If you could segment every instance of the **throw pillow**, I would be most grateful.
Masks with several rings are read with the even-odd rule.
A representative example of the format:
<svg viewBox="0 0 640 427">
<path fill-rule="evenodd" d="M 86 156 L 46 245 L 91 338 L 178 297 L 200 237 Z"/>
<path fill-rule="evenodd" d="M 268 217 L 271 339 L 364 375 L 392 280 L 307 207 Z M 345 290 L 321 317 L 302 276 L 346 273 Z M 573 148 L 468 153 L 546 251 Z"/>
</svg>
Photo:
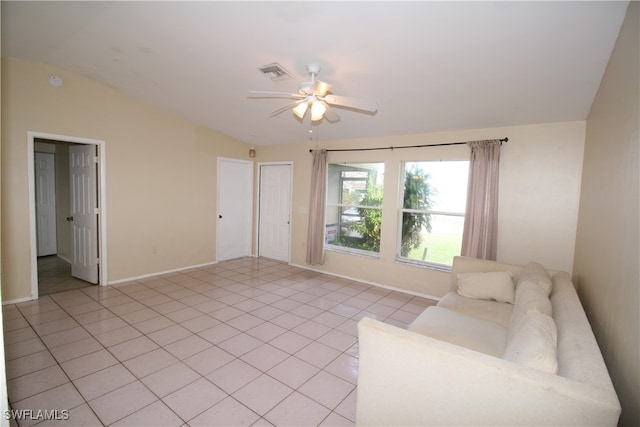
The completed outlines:
<svg viewBox="0 0 640 427">
<path fill-rule="evenodd" d="M 512 272 L 504 271 L 501 272 L 459 273 L 457 276 L 458 294 L 470 298 L 486 300 L 492 300 L 500 302 L 514 304 L 515 291 Z"/>
<path fill-rule="evenodd" d="M 548 295 L 550 294 L 552 287 L 552 282 L 551 278 L 546 270 L 543 266 L 536 262 L 529 262 L 525 267 L 522 272 L 517 283 L 516 288 L 520 286 L 520 284 L 529 281 L 533 282 L 538 283 L 544 288 Z"/>
<path fill-rule="evenodd" d="M 503 357 L 503 359 L 524 365 L 545 372 L 555 374 L 558 372 L 557 349 L 557 331 L 555 323 L 551 317 L 540 313 L 534 313 L 526 318 L 525 322 L 520 329 L 507 343 Z"/>
</svg>

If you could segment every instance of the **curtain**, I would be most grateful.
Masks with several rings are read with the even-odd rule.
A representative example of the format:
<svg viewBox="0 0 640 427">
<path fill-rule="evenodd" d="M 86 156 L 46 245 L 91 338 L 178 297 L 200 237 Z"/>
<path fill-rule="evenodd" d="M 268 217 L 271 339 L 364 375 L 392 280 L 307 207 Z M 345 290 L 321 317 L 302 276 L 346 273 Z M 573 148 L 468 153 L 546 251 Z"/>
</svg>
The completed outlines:
<svg viewBox="0 0 640 427">
<path fill-rule="evenodd" d="M 307 241 L 307 257 L 306 261 L 308 265 L 323 264 L 324 260 L 325 218 L 325 211 L 327 172 L 327 150 L 312 150 L 312 169 L 310 195 L 309 216 L 309 221 Z"/>
<path fill-rule="evenodd" d="M 471 152 L 470 158 L 467 199 L 461 254 L 468 257 L 492 260 L 496 260 L 497 254 L 497 231 L 498 197 L 499 174 L 500 140 L 468 141 Z"/>
</svg>

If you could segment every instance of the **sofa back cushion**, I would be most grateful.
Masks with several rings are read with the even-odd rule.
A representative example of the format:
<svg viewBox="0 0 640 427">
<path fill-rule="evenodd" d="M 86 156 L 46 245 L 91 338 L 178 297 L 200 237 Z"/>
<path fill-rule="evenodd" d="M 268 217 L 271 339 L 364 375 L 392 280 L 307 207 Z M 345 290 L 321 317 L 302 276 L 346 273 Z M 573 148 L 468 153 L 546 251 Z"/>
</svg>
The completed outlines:
<svg viewBox="0 0 640 427">
<path fill-rule="evenodd" d="M 516 363 L 545 372 L 554 374 L 558 373 L 557 341 L 557 331 L 555 323 L 550 316 L 540 313 L 531 313 L 524 321 L 520 328 L 512 337 L 508 338 L 503 358 Z"/>
<path fill-rule="evenodd" d="M 515 292 L 515 301 L 508 329 L 508 339 L 511 339 L 518 331 L 529 316 L 536 313 L 544 314 L 548 316 L 552 316 L 552 305 L 544 287 L 537 282 L 528 281 L 519 284 Z"/>
<path fill-rule="evenodd" d="M 531 282 L 539 284 L 546 292 L 547 296 L 551 293 L 552 285 L 552 281 L 550 275 L 544 267 L 538 263 L 532 261 L 527 264 L 519 277 L 518 282 L 517 280 L 516 288 L 524 283 Z"/>
</svg>

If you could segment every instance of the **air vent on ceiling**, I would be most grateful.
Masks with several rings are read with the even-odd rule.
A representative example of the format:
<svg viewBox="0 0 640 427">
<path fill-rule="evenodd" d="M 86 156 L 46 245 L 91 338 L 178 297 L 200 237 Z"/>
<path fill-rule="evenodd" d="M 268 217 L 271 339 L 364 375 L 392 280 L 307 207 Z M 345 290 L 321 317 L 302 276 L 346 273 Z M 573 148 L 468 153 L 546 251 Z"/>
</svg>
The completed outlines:
<svg viewBox="0 0 640 427">
<path fill-rule="evenodd" d="M 273 63 L 260 67 L 259 69 L 262 73 L 273 81 L 288 80 L 292 78 L 292 75 L 281 66 L 277 63 Z"/>
</svg>

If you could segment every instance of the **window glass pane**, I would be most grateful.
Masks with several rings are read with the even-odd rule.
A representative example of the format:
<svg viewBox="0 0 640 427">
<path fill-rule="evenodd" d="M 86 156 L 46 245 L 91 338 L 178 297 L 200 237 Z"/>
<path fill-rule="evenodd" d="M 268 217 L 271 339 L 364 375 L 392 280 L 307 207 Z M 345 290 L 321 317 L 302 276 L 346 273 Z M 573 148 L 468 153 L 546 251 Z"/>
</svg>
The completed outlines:
<svg viewBox="0 0 640 427">
<path fill-rule="evenodd" d="M 368 251 L 379 252 L 380 246 L 380 228 L 382 211 L 379 209 L 365 208 L 326 207 L 333 212 L 331 216 L 335 217 L 340 216 L 340 222 L 334 223 L 327 223 L 326 228 L 326 243 L 331 245 Z"/>
<path fill-rule="evenodd" d="M 407 221 L 404 219 L 408 216 L 418 217 L 421 222 L 430 224 L 431 228 L 430 233 L 424 226 L 420 231 L 420 239 L 417 247 L 411 246 L 403 246 L 400 255 L 407 259 L 447 265 L 451 265 L 454 256 L 460 255 L 463 229 L 464 223 L 464 217 L 458 216 L 427 214 L 414 214 L 404 213 L 403 218 L 402 236 L 411 236 L 411 227 L 417 220 Z"/>
<path fill-rule="evenodd" d="M 361 221 L 358 209 L 338 206 L 327 206 L 326 211 L 326 215 L 327 219 L 326 224 L 326 243 L 342 246 L 346 240 L 361 237 L 351 226 Z"/>
<path fill-rule="evenodd" d="M 425 210 L 432 210 L 434 206 L 437 191 L 432 182 L 432 176 L 427 172 L 423 163 L 407 163 L 405 166 L 404 191 L 403 207 L 406 209 Z"/>
<path fill-rule="evenodd" d="M 405 167 L 405 190 L 404 208 L 411 209 L 431 210 L 445 212 L 455 212 L 464 213 L 466 206 L 466 193 L 469 161 L 440 161 L 438 162 L 406 162 Z M 410 191 L 409 197 L 406 193 L 407 187 Z M 430 203 L 424 202 L 425 195 Z M 414 183 L 412 189 L 409 183 Z"/>
<path fill-rule="evenodd" d="M 367 197 L 367 190 L 369 186 L 382 188 L 384 176 L 384 163 L 356 163 L 354 164 L 328 164 L 328 171 L 327 203 L 335 205 L 347 205 L 356 206 L 360 205 L 371 206 L 381 206 L 382 200 L 378 198 Z"/>
</svg>

